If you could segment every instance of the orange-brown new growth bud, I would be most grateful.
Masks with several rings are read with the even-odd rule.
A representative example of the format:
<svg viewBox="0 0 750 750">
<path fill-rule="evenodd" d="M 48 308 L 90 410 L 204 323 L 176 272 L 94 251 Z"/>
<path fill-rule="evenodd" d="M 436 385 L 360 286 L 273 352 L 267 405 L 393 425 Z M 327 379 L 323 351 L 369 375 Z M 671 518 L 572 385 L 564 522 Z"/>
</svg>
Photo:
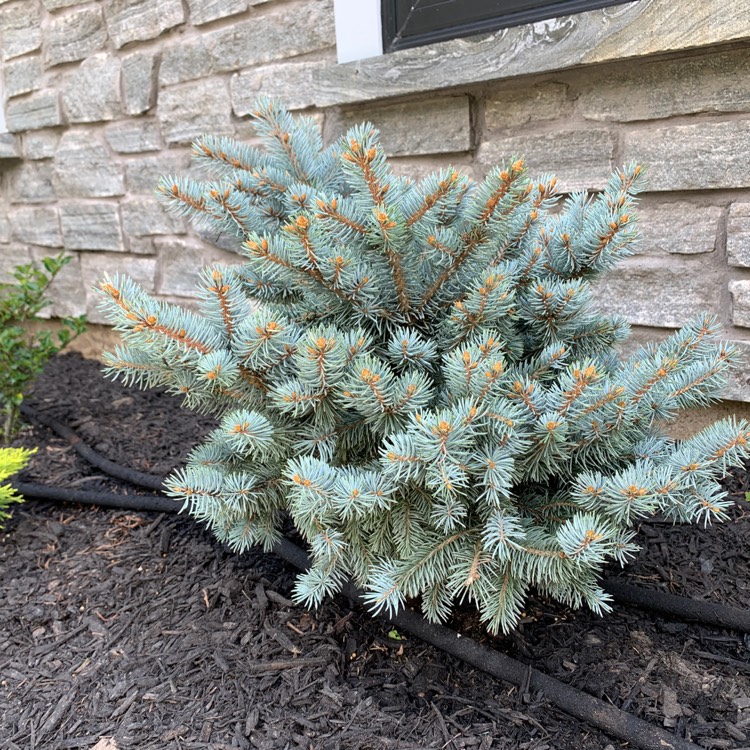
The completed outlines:
<svg viewBox="0 0 750 750">
<path fill-rule="evenodd" d="M 367 161 L 370 162 L 374 160 L 377 152 L 375 148 L 371 147 L 372 148 L 368 149 L 367 156 Z"/>
<path fill-rule="evenodd" d="M 295 222 L 296 226 L 305 231 L 309 226 L 309 220 L 303 215 L 301 215 L 296 218 Z"/>
<path fill-rule="evenodd" d="M 557 428 L 560 423 L 557 421 L 551 420 L 549 421 L 548 421 L 546 426 L 549 431 L 553 431 L 556 427 Z"/>
<path fill-rule="evenodd" d="M 115 299 L 119 299 L 120 293 L 111 283 L 104 282 L 99 286 L 103 291 L 111 296 Z"/>
<path fill-rule="evenodd" d="M 513 163 L 511 167 L 512 171 L 517 172 L 521 172 L 524 168 L 525 164 L 523 159 L 520 159 Z"/>
<path fill-rule="evenodd" d="M 503 170 L 500 174 L 501 181 L 502 180 L 507 182 L 509 179 L 509 174 L 507 171 Z"/>
</svg>

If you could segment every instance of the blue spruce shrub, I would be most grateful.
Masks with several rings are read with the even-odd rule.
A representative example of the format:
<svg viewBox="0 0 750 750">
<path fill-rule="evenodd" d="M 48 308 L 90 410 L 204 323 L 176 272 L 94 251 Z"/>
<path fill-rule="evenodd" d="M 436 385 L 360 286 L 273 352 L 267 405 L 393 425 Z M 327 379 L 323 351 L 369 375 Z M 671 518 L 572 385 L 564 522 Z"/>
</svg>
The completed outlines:
<svg viewBox="0 0 750 750">
<path fill-rule="evenodd" d="M 108 373 L 143 387 L 160 386 L 183 396 L 186 407 L 216 414 L 218 426 L 166 484 L 189 512 L 235 550 L 274 545 L 287 512 L 309 544 L 313 566 L 296 581 L 296 600 L 316 606 L 350 577 L 365 590 L 373 612 L 397 610 L 407 599 L 418 599 L 427 618 L 444 621 L 454 601 L 473 601 L 489 631 L 510 630 L 517 622 L 529 587 L 568 605 L 606 612 L 610 601 L 596 577 L 607 560 L 624 563 L 635 549 L 633 523 L 657 512 L 677 522 L 707 523 L 722 518 L 729 504 L 716 479 L 748 455 L 749 424 L 727 418 L 688 440 L 674 442 L 661 427 L 681 410 L 714 401 L 737 352 L 716 340 L 717 322 L 701 314 L 676 334 L 619 362 L 614 349 L 629 335 L 625 319 L 600 314 L 591 300 L 591 282 L 634 249 L 638 240 L 634 209 L 643 174 L 636 164 L 617 170 L 600 195 L 568 195 L 558 211 L 554 177 L 530 178 L 522 159 L 512 159 L 478 183 L 449 167 L 418 182 L 393 174 L 372 124 L 359 125 L 326 149 L 311 119 L 294 119 L 277 103 L 261 98 L 252 114 L 265 151 L 209 135 L 194 143 L 194 156 L 209 176 L 205 182 L 169 176 L 158 187 L 167 208 L 235 238 L 245 262 L 204 270 L 197 314 L 153 299 L 127 277 L 106 278 L 100 285 L 109 315 L 125 343 L 107 356 Z"/>
</svg>

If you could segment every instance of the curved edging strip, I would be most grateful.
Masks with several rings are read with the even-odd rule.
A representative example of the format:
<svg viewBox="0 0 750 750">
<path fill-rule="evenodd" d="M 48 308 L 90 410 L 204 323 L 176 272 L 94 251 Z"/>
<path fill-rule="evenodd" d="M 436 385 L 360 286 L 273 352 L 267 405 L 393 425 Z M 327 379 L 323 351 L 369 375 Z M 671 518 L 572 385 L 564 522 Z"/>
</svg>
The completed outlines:
<svg viewBox="0 0 750 750">
<path fill-rule="evenodd" d="M 674 595 L 654 589 L 647 589 L 621 582 L 618 578 L 602 580 L 602 587 L 615 598 L 618 603 L 627 604 L 669 615 L 681 620 L 693 621 L 717 627 L 733 629 L 750 634 L 750 610 Z"/>
<path fill-rule="evenodd" d="M 53 418 L 38 412 L 26 404 L 22 404 L 20 410 L 23 416 L 52 430 L 59 436 L 67 440 L 74 449 L 87 461 L 111 476 L 145 488 L 161 491 L 163 487 L 164 478 L 124 467 L 102 456 L 85 443 L 71 428 Z"/>
<path fill-rule="evenodd" d="M 12 482 L 13 487 L 24 497 L 66 502 L 72 502 L 120 509 L 141 510 L 161 512 L 178 513 L 181 507 L 181 502 L 164 496 L 129 495 L 71 489 L 49 487 L 44 485 L 16 482 Z"/>
<path fill-rule="evenodd" d="M 553 705 L 576 718 L 642 750 L 701 750 L 699 746 L 644 721 L 499 652 L 482 646 L 475 641 L 440 625 L 430 623 L 411 610 L 403 609 L 387 619 L 401 629 L 500 680 L 542 692 Z M 76 490 L 60 490 L 35 484 L 15 483 L 15 488 L 25 496 L 52 500 L 78 502 L 127 509 L 176 513 L 179 509 L 179 502 L 163 497 L 116 495 L 107 493 Z M 304 551 L 285 538 L 273 547 L 273 552 L 300 570 L 309 568 L 309 558 Z M 346 584 L 341 592 L 357 604 L 363 604 L 362 593 L 351 584 Z"/>
</svg>

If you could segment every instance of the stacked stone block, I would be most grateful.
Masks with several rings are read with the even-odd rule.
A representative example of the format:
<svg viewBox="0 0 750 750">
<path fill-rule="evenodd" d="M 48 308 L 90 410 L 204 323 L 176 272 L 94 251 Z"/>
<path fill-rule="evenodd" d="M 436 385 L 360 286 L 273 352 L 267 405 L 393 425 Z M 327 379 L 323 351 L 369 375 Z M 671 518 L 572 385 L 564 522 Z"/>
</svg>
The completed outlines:
<svg viewBox="0 0 750 750">
<path fill-rule="evenodd" d="M 634 159 L 649 166 L 649 186 L 641 210 L 644 239 L 640 251 L 602 281 L 597 295 L 606 310 L 627 316 L 640 339 L 663 336 L 701 309 L 716 313 L 730 337 L 750 352 L 750 46 L 747 42 L 619 63 L 607 63 L 492 81 L 477 67 L 477 83 L 448 87 L 438 70 L 415 91 L 405 83 L 425 75 L 417 51 L 372 63 L 386 82 L 375 91 L 365 68 L 336 65 L 332 0 L 0 0 L 0 63 L 6 131 L 0 135 L 0 275 L 19 262 L 64 250 L 76 255 L 56 287 L 54 314 L 87 312 L 94 322 L 102 321 L 90 286 L 105 273 L 128 273 L 161 297 L 190 305 L 199 267 L 212 260 L 237 261 L 231 240 L 207 236 L 162 211 L 153 194 L 158 176 L 190 170 L 190 140 L 205 132 L 252 139 L 246 117 L 257 94 L 270 94 L 319 121 L 329 142 L 353 123 L 369 119 L 381 129 L 383 143 L 398 171 L 416 178 L 449 162 L 480 179 L 492 165 L 524 154 L 532 172 L 556 172 L 562 191 L 600 190 L 615 166 Z M 726 395 L 750 402 L 750 385 L 741 371 Z M 538 54 L 554 54 L 554 41 L 540 37 Z M 508 63 L 514 71 L 522 63 L 516 56 Z"/>
</svg>

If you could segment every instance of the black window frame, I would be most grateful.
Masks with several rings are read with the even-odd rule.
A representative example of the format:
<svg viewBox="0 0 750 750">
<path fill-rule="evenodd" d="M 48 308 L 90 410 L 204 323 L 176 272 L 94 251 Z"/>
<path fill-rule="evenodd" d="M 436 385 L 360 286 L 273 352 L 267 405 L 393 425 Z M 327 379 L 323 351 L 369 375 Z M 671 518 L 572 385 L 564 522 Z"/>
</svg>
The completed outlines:
<svg viewBox="0 0 750 750">
<path fill-rule="evenodd" d="M 405 6 L 418 0 L 381 0 L 383 51 L 386 53 L 497 30 L 509 27 L 626 3 L 633 0 L 539 0 L 538 6 L 532 2 L 515 2 L 516 5 L 534 5 L 525 9 L 497 12 L 497 0 L 446 0 L 441 5 L 448 5 L 452 2 L 465 8 L 470 7 L 469 14 L 475 15 L 490 14 L 490 16 L 442 27 L 434 28 L 440 21 L 439 12 L 429 7 L 423 9 L 418 31 L 400 37 L 398 28 L 399 12 L 403 15 Z"/>
</svg>

